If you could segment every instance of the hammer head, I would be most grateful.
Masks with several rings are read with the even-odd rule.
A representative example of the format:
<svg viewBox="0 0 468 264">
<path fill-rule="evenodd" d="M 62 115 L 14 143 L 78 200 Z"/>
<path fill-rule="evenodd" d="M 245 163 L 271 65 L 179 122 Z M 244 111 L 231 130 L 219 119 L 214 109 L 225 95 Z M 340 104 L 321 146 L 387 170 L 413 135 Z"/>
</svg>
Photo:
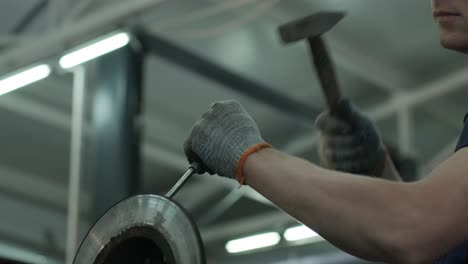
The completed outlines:
<svg viewBox="0 0 468 264">
<path fill-rule="evenodd" d="M 279 33 L 283 42 L 285 43 L 289 43 L 308 38 L 314 38 L 320 36 L 334 27 L 340 20 L 344 18 L 345 13 L 339 12 L 321 12 L 284 24 L 279 27 Z"/>
</svg>

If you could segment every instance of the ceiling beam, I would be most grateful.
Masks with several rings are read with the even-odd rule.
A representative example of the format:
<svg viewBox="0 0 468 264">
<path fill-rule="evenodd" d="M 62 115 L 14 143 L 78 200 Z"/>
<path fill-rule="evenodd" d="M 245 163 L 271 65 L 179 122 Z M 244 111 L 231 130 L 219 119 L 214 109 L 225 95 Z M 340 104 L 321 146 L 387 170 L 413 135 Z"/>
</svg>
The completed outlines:
<svg viewBox="0 0 468 264">
<path fill-rule="evenodd" d="M 0 233 L 0 237 L 2 237 L 2 241 L 0 243 L 0 261 L 8 260 L 9 261 L 19 261 L 22 263 L 47 264 L 62 264 L 61 257 L 59 252 L 53 252 L 52 254 L 57 256 L 51 256 L 51 252 L 43 253 L 43 248 L 41 245 L 37 245 L 28 241 L 18 241 L 19 239 L 15 237 L 11 237 Z M 15 264 L 17 262 L 11 262 L 11 264 Z M 8 242 L 4 241 L 7 240 Z"/>
<path fill-rule="evenodd" d="M 69 3 L 69 1 L 65 0 L 47 0 L 49 1 L 47 19 L 48 17 L 48 32 L 52 32 L 56 30 L 59 26 L 61 23 L 61 21 L 64 16 L 64 11 L 65 11 L 67 7 L 66 7 Z"/>
<path fill-rule="evenodd" d="M 82 1 L 77 1 L 77 2 L 73 8 L 67 13 L 67 15 L 64 20 L 64 25 L 70 25 L 70 24 L 79 20 L 84 16 L 88 16 L 85 13 L 89 11 L 92 7 L 96 5 L 97 1 L 98 0 L 80 0 Z"/>
<path fill-rule="evenodd" d="M 373 120 L 380 120 L 389 117 L 397 112 L 400 108 L 405 107 L 412 108 L 418 106 L 431 100 L 437 99 L 457 90 L 464 88 L 467 83 L 468 85 L 468 67 L 465 67 L 457 71 L 438 80 L 432 81 L 413 90 L 398 93 L 387 102 L 368 110 L 367 113 Z"/>
<path fill-rule="evenodd" d="M 86 19 L 47 33 L 33 42 L 28 42 L 11 49 L 0 56 L 0 76 L 42 60 L 55 56 L 59 56 L 65 51 L 89 39 L 119 28 L 132 21 L 136 17 L 140 16 L 144 13 L 158 6 L 166 0 L 136 0 L 134 1 L 125 1 L 112 7 L 101 13 L 91 15 Z"/>
<path fill-rule="evenodd" d="M 4 35 L 0 35 L 0 47 L 3 46 L 8 46 L 14 44 L 21 45 L 18 43 L 21 43 L 33 40 L 36 37 L 32 36 L 18 35 L 11 34 L 8 34 Z"/>
<path fill-rule="evenodd" d="M 23 171 L 19 171 L 18 169 L 10 167 L 4 164 L 0 164 L 0 189 L 4 193 L 13 194 L 30 203 L 37 204 L 42 207 L 48 207 L 60 211 L 65 214 L 67 206 L 68 192 L 68 186 L 59 184 L 48 180 L 40 175 L 31 175 Z M 89 194 L 86 190 L 81 190 L 81 205 L 80 212 L 88 212 L 89 207 L 91 202 L 91 198 Z"/>
<path fill-rule="evenodd" d="M 242 94 L 257 101 L 265 104 L 279 111 L 289 115 L 293 118 L 301 118 L 305 120 L 310 120 L 310 116 L 318 114 L 318 109 L 289 96 L 288 93 L 280 92 L 262 83 L 243 76 L 227 68 L 176 44 L 161 37 L 144 32 L 138 34 L 141 43 L 145 50 L 190 72 L 206 78 L 219 84 L 226 88 Z"/>
<path fill-rule="evenodd" d="M 157 23 L 152 23 L 151 27 L 148 27 L 149 32 L 154 34 L 158 34 L 164 32 L 175 32 L 179 29 L 184 27 L 193 25 L 194 23 L 202 21 L 218 16 L 222 15 L 227 12 L 233 11 L 250 5 L 254 2 L 250 0 L 238 0 L 234 1 L 221 1 L 207 7 L 200 8 L 196 10 L 191 11 L 183 16 L 172 17 L 168 19 L 161 21 L 157 21 Z"/>
<path fill-rule="evenodd" d="M 39 204 L 36 201 L 32 202 L 17 196 L 11 196 L 9 192 L 0 192 L 0 205 L 4 213 L 0 219 L 0 239 L 2 243 L 0 243 L 0 257 L 8 257 L 12 259 L 23 260 L 27 263 L 49 263 L 46 259 L 40 257 L 34 260 L 26 261 L 23 257 L 33 255 L 24 253 L 36 251 L 39 254 L 50 257 L 52 256 L 62 258 L 65 239 L 64 233 L 66 220 L 66 214 L 53 208 Z M 80 226 L 80 230 L 87 231 L 91 224 L 85 218 L 81 218 Z M 24 252 L 15 251 L 19 254 L 13 254 L 15 246 L 21 246 Z M 45 185 L 42 184 L 35 188 L 43 187 Z M 43 192 L 50 190 L 46 188 Z"/>
<path fill-rule="evenodd" d="M 15 26 L 12 31 L 12 33 L 16 35 L 17 34 L 23 33 L 31 24 L 43 11 L 51 0 L 38 0 L 35 5 L 33 5 L 19 22 Z"/>
<path fill-rule="evenodd" d="M 17 93 L 11 93 L 4 96 L 0 101 L 0 107 L 9 111 L 14 112 L 21 115 L 43 123 L 56 128 L 69 131 L 70 127 L 70 115 L 67 113 L 53 108 L 49 106 L 26 97 Z"/>
<path fill-rule="evenodd" d="M 357 48 L 350 45 L 345 41 L 336 36 L 336 34 L 331 33 L 325 37 L 330 48 L 331 54 L 336 64 L 345 71 L 363 80 L 391 94 L 402 91 L 405 88 L 415 86 L 415 82 L 393 67 L 380 62 L 374 58 L 372 58 Z"/>
<path fill-rule="evenodd" d="M 242 198 L 244 193 L 243 193 L 245 189 L 240 189 L 236 188 L 231 190 L 225 197 L 221 199 L 215 204 L 211 204 L 210 209 L 205 212 L 201 215 L 197 221 L 198 224 L 202 226 L 207 226 L 214 222 L 230 208 Z"/>
</svg>

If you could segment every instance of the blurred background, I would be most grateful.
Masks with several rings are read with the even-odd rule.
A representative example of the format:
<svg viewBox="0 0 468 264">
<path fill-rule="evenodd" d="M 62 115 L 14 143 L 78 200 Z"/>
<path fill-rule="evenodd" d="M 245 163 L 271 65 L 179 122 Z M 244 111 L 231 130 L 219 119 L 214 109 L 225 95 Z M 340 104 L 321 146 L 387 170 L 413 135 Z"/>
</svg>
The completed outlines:
<svg viewBox="0 0 468 264">
<path fill-rule="evenodd" d="M 159 55 L 146 54 L 141 72 L 143 77 L 141 97 L 142 109 L 137 121 L 141 130 L 141 175 L 136 182 L 139 193 L 165 194 L 188 167 L 183 153 L 182 144 L 192 125 L 213 101 L 231 99 L 241 102 L 258 123 L 265 139 L 281 150 L 317 163 L 314 119 L 325 107 L 319 84 L 312 67 L 305 42 L 284 46 L 278 38 L 277 27 L 281 24 L 318 11 L 346 11 L 347 17 L 325 36 L 345 95 L 376 122 L 385 142 L 390 146 L 403 175 L 409 181 L 424 177 L 434 166 L 453 152 L 466 110 L 468 65 L 466 57 L 441 48 L 429 1 L 337 0 L 284 1 L 276 0 L 171 0 L 163 1 L 133 0 L 1 0 L 0 8 L 0 76 L 7 76 L 24 67 L 39 63 L 50 63 L 52 70 L 48 77 L 0 97 L 0 257 L 25 263 L 65 263 L 70 205 L 79 205 L 75 243 L 81 241 L 96 219 L 92 209 L 99 201 L 97 197 L 113 191 L 111 181 L 108 186 L 93 171 L 95 143 L 93 129 L 96 119 L 96 95 L 92 92 L 102 76 L 95 59 L 77 70 L 64 70 L 57 67 L 58 58 L 78 45 L 100 37 L 114 30 L 137 26 L 219 69 L 252 84 L 248 89 L 237 89 L 201 74 L 206 68 L 196 71 L 188 69 L 173 61 L 177 54 L 163 49 Z M 321 239 L 314 236 L 296 241 L 289 241 L 284 236 L 284 231 L 299 224 L 249 187 L 238 188 L 237 184 L 220 178 L 205 175 L 194 177 L 175 197 L 196 222 L 205 245 L 208 263 L 226 264 L 231 263 L 366 263 L 340 251 Z M 84 82 L 84 126 L 81 149 L 79 196 L 75 196 L 75 203 L 70 203 L 71 145 L 73 89 Z M 224 245 L 231 240 L 265 232 L 276 232 L 283 237 L 275 245 L 239 253 L 228 253 Z M 284 102 L 302 107 L 311 113 L 294 114 Z M 280 95 L 283 100 L 272 100 L 265 91 Z M 85 71 L 87 80 L 80 79 Z"/>
</svg>

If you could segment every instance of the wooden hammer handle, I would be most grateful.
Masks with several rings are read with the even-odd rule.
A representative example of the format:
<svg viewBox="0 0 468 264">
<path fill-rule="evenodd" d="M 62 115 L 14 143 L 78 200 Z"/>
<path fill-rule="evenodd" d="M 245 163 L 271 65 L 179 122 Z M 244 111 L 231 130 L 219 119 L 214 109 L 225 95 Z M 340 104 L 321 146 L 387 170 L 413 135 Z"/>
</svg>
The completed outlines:
<svg viewBox="0 0 468 264">
<path fill-rule="evenodd" d="M 341 94 L 335 73 L 333 65 L 326 47 L 321 37 L 315 37 L 313 38 L 309 38 L 308 41 L 314 64 L 319 78 L 321 83 L 322 89 L 324 93 L 329 109 L 332 113 L 336 113 L 338 110 L 339 103 L 341 100 Z"/>
</svg>

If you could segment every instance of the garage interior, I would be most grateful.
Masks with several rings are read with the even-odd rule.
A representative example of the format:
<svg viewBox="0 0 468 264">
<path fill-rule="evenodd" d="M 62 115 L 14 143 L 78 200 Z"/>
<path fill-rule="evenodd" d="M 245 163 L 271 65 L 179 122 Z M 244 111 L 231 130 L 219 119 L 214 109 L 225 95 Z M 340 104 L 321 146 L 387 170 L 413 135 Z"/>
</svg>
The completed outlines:
<svg viewBox="0 0 468 264">
<path fill-rule="evenodd" d="M 468 59 L 440 47 L 438 34 L 428 1 L 318 0 L 196 0 L 192 1 L 172 0 L 1 0 L 0 8 L 0 76 L 8 76 L 32 65 L 49 64 L 51 71 L 47 78 L 0 96 L 0 118 L 2 125 L 0 142 L 0 263 L 71 263 L 78 247 L 103 210 L 95 207 L 110 206 L 128 193 L 131 185 L 135 193 L 163 195 L 176 183 L 189 166 L 183 151 L 183 143 L 192 126 L 214 101 L 234 99 L 242 103 L 257 122 L 264 138 L 279 150 L 317 163 L 317 132 L 314 126 L 315 117 L 326 108 L 319 82 L 312 67 L 307 48 L 304 42 L 284 46 L 276 30 L 280 24 L 320 11 L 346 12 L 346 17 L 324 37 L 335 65 L 343 95 L 376 122 L 384 142 L 388 145 L 405 181 L 419 180 L 454 151 L 467 109 L 466 105 L 468 78 Z M 369 263 L 346 254 L 312 233 L 308 238 L 288 241 L 286 231 L 300 224 L 251 188 L 238 186 L 236 182 L 207 175 L 195 175 L 173 198 L 192 218 L 200 233 L 207 263 L 346 264 Z M 59 59 L 69 51 L 112 35 L 116 32 L 127 32 L 132 38 L 132 45 L 139 46 L 138 34 L 151 36 L 151 51 L 137 56 L 141 61 L 141 68 L 115 68 L 126 72 L 117 78 L 111 61 L 107 61 L 110 71 L 105 71 L 100 57 L 70 69 L 59 69 Z M 96 128 L 100 116 L 120 117 L 118 124 L 136 124 L 139 131 L 129 144 L 137 143 L 138 158 L 130 170 L 131 177 L 98 176 L 96 156 L 120 151 L 128 157 L 133 156 L 124 150 L 110 147 L 100 154 L 96 146 L 114 143 L 96 141 L 114 133 Z M 141 90 L 135 90 L 139 106 L 125 105 L 125 97 L 121 106 L 105 105 L 95 88 L 101 83 L 116 79 L 135 84 L 141 76 Z M 232 240 L 264 233 L 276 234 L 280 238 L 272 245 L 231 254 L 225 246 Z M 81 107 L 76 87 L 83 88 Z M 118 172 L 118 168 L 102 168 L 106 172 Z M 101 197 L 115 200 L 104 205 Z M 129 120 L 126 111 L 137 111 Z M 135 128 L 118 128 L 128 132 Z"/>
</svg>

